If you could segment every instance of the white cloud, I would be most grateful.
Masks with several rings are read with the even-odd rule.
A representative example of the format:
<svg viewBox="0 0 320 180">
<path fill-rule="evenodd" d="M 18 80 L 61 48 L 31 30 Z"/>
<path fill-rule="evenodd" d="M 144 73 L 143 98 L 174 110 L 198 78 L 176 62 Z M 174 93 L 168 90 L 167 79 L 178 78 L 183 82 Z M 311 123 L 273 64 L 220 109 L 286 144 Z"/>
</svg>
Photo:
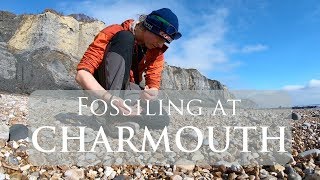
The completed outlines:
<svg viewBox="0 0 320 180">
<path fill-rule="evenodd" d="M 286 86 L 285 86 L 281 89 L 288 91 L 297 90 L 302 89 L 305 87 L 301 85 L 288 85 Z"/>
<path fill-rule="evenodd" d="M 312 79 L 305 85 L 287 85 L 282 88 L 284 90 L 290 91 L 299 90 L 305 89 L 320 88 L 320 80 L 316 79 Z"/>
<path fill-rule="evenodd" d="M 260 44 L 256 44 L 258 45 L 248 45 L 243 47 L 240 52 L 245 53 L 250 53 L 255 52 L 264 51 L 268 49 L 268 46 Z"/>
<path fill-rule="evenodd" d="M 216 70 L 218 66 L 223 66 L 230 63 L 228 55 L 222 47 L 226 33 L 228 28 L 226 23 L 226 19 L 228 15 L 228 10 L 224 8 L 221 8 L 200 17 L 196 18 L 202 20 L 194 25 L 193 29 L 189 29 L 189 36 L 183 38 L 179 41 L 180 46 L 174 48 L 168 56 L 169 63 L 178 66 L 188 68 L 195 68 L 201 71 L 205 71 Z"/>
<path fill-rule="evenodd" d="M 313 88 L 320 88 L 320 80 L 314 79 L 313 79 L 309 81 L 308 86 L 308 87 Z"/>
</svg>

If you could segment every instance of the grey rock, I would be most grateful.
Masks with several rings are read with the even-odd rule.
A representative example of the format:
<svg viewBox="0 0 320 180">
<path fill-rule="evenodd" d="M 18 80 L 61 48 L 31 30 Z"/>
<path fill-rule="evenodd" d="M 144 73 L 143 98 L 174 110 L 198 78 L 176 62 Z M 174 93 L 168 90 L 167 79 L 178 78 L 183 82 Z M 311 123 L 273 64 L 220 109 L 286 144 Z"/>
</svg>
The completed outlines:
<svg viewBox="0 0 320 180">
<path fill-rule="evenodd" d="M 196 151 L 194 155 L 192 156 L 192 160 L 195 161 L 200 161 L 204 159 L 204 155 L 202 155 L 202 153 L 200 151 Z"/>
<path fill-rule="evenodd" d="M 285 167 L 285 172 L 288 174 L 295 172 L 294 168 L 291 168 L 293 167 L 289 164 L 286 164 Z"/>
<path fill-rule="evenodd" d="M 288 180 L 302 180 L 302 178 L 298 173 L 294 172 L 290 173 L 288 175 Z"/>
<path fill-rule="evenodd" d="M 179 175 L 174 175 L 169 178 L 172 180 L 180 180 L 184 179 Z M 186 179 L 188 178 L 183 178 L 185 179 Z M 193 178 L 192 177 L 192 179 L 193 179 Z"/>
<path fill-rule="evenodd" d="M 291 163 L 295 161 L 291 153 L 277 153 L 279 154 L 275 154 L 275 157 L 278 163 L 281 164 Z"/>
<path fill-rule="evenodd" d="M 257 118 L 258 117 L 253 117 L 249 116 L 248 118 L 250 119 L 250 122 L 259 123 L 261 123 L 261 119 Z"/>
<path fill-rule="evenodd" d="M 29 162 L 34 165 L 38 165 L 40 163 L 44 163 L 46 162 L 46 158 L 36 150 L 34 149 L 29 149 L 31 150 L 27 151 L 28 157 Z"/>
<path fill-rule="evenodd" d="M 187 170 L 191 170 L 190 171 L 194 169 L 195 167 L 195 163 L 191 161 L 184 159 L 179 159 L 176 163 L 176 167 L 179 168 Z"/>
<path fill-rule="evenodd" d="M 136 177 L 139 178 L 140 178 L 142 174 L 140 169 L 136 169 L 134 172 Z"/>
<path fill-rule="evenodd" d="M 31 173 L 31 176 L 39 177 L 40 173 L 38 172 L 35 172 Z"/>
<path fill-rule="evenodd" d="M 86 153 L 85 158 L 86 161 L 92 162 L 96 160 L 97 160 L 97 156 L 95 154 L 91 153 Z"/>
<path fill-rule="evenodd" d="M 266 178 L 269 176 L 268 170 L 267 172 L 265 169 L 261 169 L 263 170 L 260 170 L 260 177 L 261 179 Z"/>
<path fill-rule="evenodd" d="M 114 173 L 114 169 L 112 167 L 106 166 L 105 169 L 104 173 L 106 177 L 109 177 L 112 173 L 113 171 Z"/>
<path fill-rule="evenodd" d="M 115 177 L 114 176 L 114 180 L 125 180 L 126 178 L 127 177 L 123 175 L 119 175 Z"/>
<path fill-rule="evenodd" d="M 116 175 L 116 172 L 114 171 L 112 172 L 111 173 L 109 177 L 110 179 L 114 179 Z"/>
<path fill-rule="evenodd" d="M 209 146 L 209 139 L 207 138 L 206 137 L 203 141 L 203 145 L 208 146 Z M 212 140 L 212 144 L 216 147 L 219 145 L 218 141 L 214 139 Z"/>
<path fill-rule="evenodd" d="M 35 176 L 31 175 L 27 178 L 29 178 L 29 180 L 36 180 L 40 177 L 39 176 Z"/>
<path fill-rule="evenodd" d="M 123 159 L 121 158 L 116 158 L 115 163 L 115 165 L 121 165 L 123 163 Z"/>
<path fill-rule="evenodd" d="M 83 169 L 71 169 L 67 170 L 64 174 L 64 175 L 66 178 L 75 180 L 82 179 L 85 177 L 85 174 Z"/>
<path fill-rule="evenodd" d="M 7 121 L 8 117 L 2 114 L 0 114 L 0 122 L 3 121 Z M 0 98 L 1 98 L 1 97 L 0 96 Z"/>
<path fill-rule="evenodd" d="M 314 172 L 316 173 L 306 175 L 304 179 L 307 180 L 319 180 L 320 178 L 320 173 Z"/>
<path fill-rule="evenodd" d="M 307 168 L 304 170 L 303 171 L 306 175 L 310 175 L 314 173 L 314 170 L 309 168 Z"/>
<path fill-rule="evenodd" d="M 19 160 L 15 157 L 13 155 L 9 155 L 8 158 L 8 163 L 11 165 L 15 165 L 13 166 L 19 165 Z"/>
<path fill-rule="evenodd" d="M 303 123 L 302 126 L 303 128 L 308 129 L 312 126 L 311 125 L 310 123 Z"/>
<path fill-rule="evenodd" d="M 273 176 L 270 175 L 266 177 L 268 178 L 266 179 L 271 180 L 277 180 L 277 178 Z"/>
<path fill-rule="evenodd" d="M 39 172 L 34 172 L 30 174 L 29 180 L 37 180 L 39 178 L 40 174 Z"/>
<path fill-rule="evenodd" d="M 204 139 L 202 144 L 206 146 L 208 146 L 209 145 L 209 141 L 207 137 L 206 139 Z"/>
<path fill-rule="evenodd" d="M 85 133 L 84 143 L 85 141 L 85 143 L 93 141 L 96 139 L 96 135 L 93 130 L 89 131 L 90 128 L 89 127 Z"/>
<path fill-rule="evenodd" d="M 182 135 L 185 136 L 183 137 L 190 138 L 192 140 L 198 140 L 198 136 L 196 132 L 195 131 L 191 131 Z"/>
<path fill-rule="evenodd" d="M 294 120 L 300 120 L 301 119 L 301 115 L 295 112 L 292 113 L 290 118 Z"/>
<path fill-rule="evenodd" d="M 252 153 L 252 157 L 255 158 L 259 158 L 259 154 L 257 153 Z"/>
<path fill-rule="evenodd" d="M 300 180 L 302 179 L 300 175 L 292 168 L 290 164 L 286 164 L 285 168 L 287 169 L 285 170 L 288 175 L 288 180 Z"/>
<path fill-rule="evenodd" d="M 300 155 L 298 156 L 305 157 L 310 155 L 314 155 L 319 156 L 320 152 L 320 150 L 318 149 L 310 149 L 312 150 L 308 150 L 298 154 Z"/>
<path fill-rule="evenodd" d="M 230 168 L 231 171 L 238 173 L 242 172 L 242 166 L 238 164 L 232 164 Z"/>
<path fill-rule="evenodd" d="M 6 143 L 9 139 L 9 127 L 5 124 L 4 123 L 2 124 L 1 122 L 0 127 L 0 148 L 4 147 Z"/>
<path fill-rule="evenodd" d="M 249 156 L 252 154 L 248 153 L 241 153 L 240 156 L 239 162 L 242 164 L 248 164 L 250 159 L 254 158 Z"/>
<path fill-rule="evenodd" d="M 173 175 L 175 175 L 171 172 L 167 171 L 165 172 L 166 176 L 170 176 L 169 177 Z"/>
<path fill-rule="evenodd" d="M 27 126 L 26 126 L 22 124 L 15 124 L 10 127 L 9 133 L 10 137 L 9 136 L 9 141 L 13 141 L 11 140 L 17 141 L 22 139 L 26 139 L 27 138 L 29 134 L 29 130 L 28 130 Z"/>
</svg>

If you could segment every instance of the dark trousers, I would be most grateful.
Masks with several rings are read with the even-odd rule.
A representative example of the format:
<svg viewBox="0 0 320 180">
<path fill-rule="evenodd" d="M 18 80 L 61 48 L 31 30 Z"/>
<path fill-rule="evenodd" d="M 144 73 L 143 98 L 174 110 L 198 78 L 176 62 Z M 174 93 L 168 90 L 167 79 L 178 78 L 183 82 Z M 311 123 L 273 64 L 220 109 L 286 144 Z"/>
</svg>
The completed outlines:
<svg viewBox="0 0 320 180">
<path fill-rule="evenodd" d="M 133 64 L 133 59 L 136 66 L 137 67 L 138 60 L 141 56 L 134 54 L 134 38 L 133 34 L 129 31 L 121 31 L 114 35 L 114 36 L 109 43 L 104 53 L 104 57 L 102 63 L 96 71 L 95 70 L 94 76 L 101 86 L 107 90 L 122 90 L 120 94 L 121 98 L 134 100 L 139 98 L 139 94 L 140 88 L 136 83 L 129 82 L 130 74 L 130 70 Z M 168 126 L 170 120 L 169 117 L 163 109 L 163 115 L 155 116 L 145 116 L 146 112 L 141 112 L 142 116 L 132 117 L 121 117 L 121 119 L 125 118 L 126 120 L 131 121 L 135 121 L 143 127 L 147 125 L 149 129 L 161 129 L 165 126 Z M 158 101 L 154 101 L 149 104 L 150 113 L 155 113 L 159 114 L 160 106 Z M 146 106 L 141 108 L 146 109 Z"/>
</svg>

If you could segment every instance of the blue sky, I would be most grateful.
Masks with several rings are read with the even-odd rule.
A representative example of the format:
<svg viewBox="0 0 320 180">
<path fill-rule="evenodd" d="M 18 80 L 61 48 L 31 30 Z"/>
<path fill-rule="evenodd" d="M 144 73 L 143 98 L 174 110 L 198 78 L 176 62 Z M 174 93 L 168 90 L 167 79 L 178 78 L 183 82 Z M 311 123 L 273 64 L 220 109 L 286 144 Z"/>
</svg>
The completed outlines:
<svg viewBox="0 0 320 180">
<path fill-rule="evenodd" d="M 62 1 L 56 0 L 40 1 L 28 0 L 1 0 L 0 9 L 10 11 L 18 14 L 25 13 L 40 13 L 46 8 L 52 8 L 65 14 L 76 13 L 83 13 L 103 21 L 107 24 L 120 23 L 127 18 L 137 18 L 139 14 L 149 14 L 152 10 L 164 7 L 170 7 L 179 17 L 180 27 L 183 37 L 177 41 L 172 43 L 166 55 L 166 60 L 169 64 L 189 68 L 196 68 L 203 74 L 212 79 L 218 80 L 224 84 L 230 89 L 264 89 L 296 91 L 309 90 L 316 92 L 315 89 L 320 87 L 320 1 L 315 0 L 299 1 L 255 0 L 257 1 L 244 0 L 214 1 L 210 0 L 192 1 L 152 1 L 132 0 L 128 1 L 116 0 L 105 0 L 88 1 L 66 0 Z"/>
</svg>

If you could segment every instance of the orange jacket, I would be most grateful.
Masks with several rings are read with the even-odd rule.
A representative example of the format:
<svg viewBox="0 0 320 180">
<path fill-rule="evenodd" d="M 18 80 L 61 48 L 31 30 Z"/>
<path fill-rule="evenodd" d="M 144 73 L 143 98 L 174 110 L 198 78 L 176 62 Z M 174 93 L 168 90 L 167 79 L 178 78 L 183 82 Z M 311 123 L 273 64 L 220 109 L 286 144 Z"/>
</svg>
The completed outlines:
<svg viewBox="0 0 320 180">
<path fill-rule="evenodd" d="M 102 62 L 105 50 L 109 42 L 116 33 L 123 30 L 129 30 L 134 20 L 131 19 L 124 22 L 120 25 L 117 24 L 109 26 L 105 28 L 97 35 L 84 54 L 80 62 L 77 67 L 77 70 L 86 69 L 92 74 L 94 74 L 94 72 L 99 66 Z M 139 83 L 142 79 L 142 73 L 144 72 L 146 73 L 145 77 L 146 83 L 150 88 L 154 87 L 159 89 L 160 87 L 161 76 L 164 64 L 164 53 L 168 47 L 165 44 L 162 48 L 148 49 L 146 54 L 140 62 L 138 67 L 139 73 Z M 130 82 L 134 82 L 134 76 L 132 70 L 130 70 Z"/>
</svg>

